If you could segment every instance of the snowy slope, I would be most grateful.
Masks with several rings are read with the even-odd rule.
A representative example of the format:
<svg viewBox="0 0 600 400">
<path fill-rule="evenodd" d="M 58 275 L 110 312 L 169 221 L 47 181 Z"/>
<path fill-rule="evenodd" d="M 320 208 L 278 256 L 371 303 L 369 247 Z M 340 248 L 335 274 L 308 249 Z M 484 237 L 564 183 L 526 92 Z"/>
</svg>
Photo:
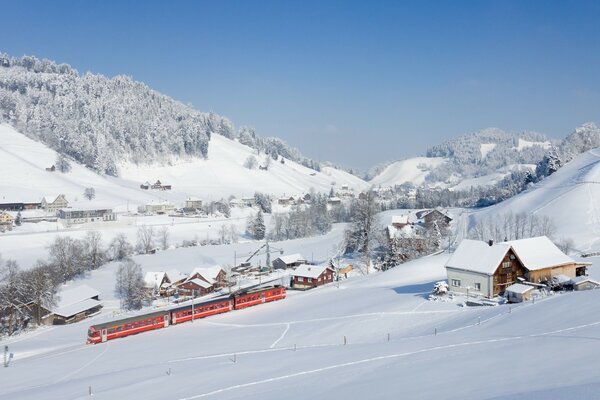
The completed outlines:
<svg viewBox="0 0 600 400">
<path fill-rule="evenodd" d="M 275 195 L 299 195 L 313 188 L 318 191 L 329 192 L 330 188 L 338 189 L 344 184 L 359 191 L 368 186 L 363 180 L 346 172 L 325 166 L 320 173 L 288 160 L 283 164 L 273 161 L 269 170 L 249 170 L 243 166 L 244 160 L 255 152 L 248 147 L 218 135 L 213 135 L 210 143 L 208 159 L 181 160 L 168 165 L 139 166 L 122 163 L 120 167 L 121 177 L 117 178 L 100 175 L 72 161 L 72 171 L 66 174 L 48 172 L 44 169 L 54 164 L 57 156 L 56 152 L 39 143 L 28 138 L 6 125 L 0 125 L 0 167 L 4 174 L 0 182 L 0 201 L 40 201 L 43 196 L 64 193 L 72 206 L 94 204 L 82 199 L 84 188 L 92 187 L 96 189 L 96 203 L 124 210 L 129 202 L 130 209 L 134 210 L 136 206 L 154 200 L 168 200 L 179 206 L 188 196 L 195 196 L 207 200 L 216 200 L 231 196 L 252 196 L 256 190 Z M 161 192 L 140 190 L 139 185 L 146 181 L 154 182 L 158 179 L 173 186 L 173 190 Z M 264 157 L 257 156 L 259 163 L 264 161 Z"/>
<path fill-rule="evenodd" d="M 434 281 L 444 276 L 443 266 L 449 256 L 444 255 L 417 260 L 381 274 L 358 277 L 307 292 L 288 292 L 288 299 L 98 345 L 83 345 L 89 320 L 67 326 L 56 326 L 0 342 L 1 346 L 8 345 L 15 357 L 10 367 L 2 370 L 1 398 L 48 399 L 87 398 L 90 386 L 95 399 L 133 398 L 156 399 L 304 399 L 308 398 L 347 399 L 368 397 L 378 399 L 417 398 L 423 399 L 538 398 L 525 395 L 544 392 L 543 399 L 594 398 L 600 386 L 597 370 L 600 348 L 596 343 L 600 330 L 600 291 L 569 293 L 526 304 L 507 306 L 475 308 L 460 307 L 455 303 L 429 302 L 424 297 Z M 93 318 L 93 322 L 102 322 L 107 316 Z"/>
<path fill-rule="evenodd" d="M 494 215 L 501 215 L 508 212 L 544 215 L 551 217 L 557 229 L 556 237 L 573 238 L 578 245 L 579 250 L 600 251 L 600 149 L 595 149 L 582 154 L 555 173 L 536 185 L 531 189 L 492 207 L 487 208 L 475 214 L 475 218 Z"/>
<path fill-rule="evenodd" d="M 429 170 L 440 165 L 445 162 L 444 158 L 417 157 L 395 162 L 386 167 L 382 172 L 372 179 L 369 183 L 374 186 L 391 186 L 403 184 L 408 182 L 418 186 L 424 183 Z"/>
<path fill-rule="evenodd" d="M 213 135 L 211 139 L 207 159 L 177 160 L 170 165 L 160 165 L 140 166 L 129 164 L 121 164 L 119 170 L 122 178 L 138 182 L 160 180 L 164 183 L 172 184 L 174 189 L 206 199 L 226 198 L 230 195 L 241 196 L 251 196 L 257 191 L 277 195 L 298 195 L 312 188 L 321 192 L 328 192 L 333 185 L 338 189 L 345 183 L 356 190 L 363 190 L 367 185 L 361 179 L 342 171 L 327 167 L 318 172 L 288 160 L 283 164 L 272 160 L 268 171 L 257 168 L 250 170 L 243 165 L 249 156 L 254 155 L 260 165 L 265 165 L 265 155 L 257 155 L 255 150 L 219 135 Z"/>
</svg>

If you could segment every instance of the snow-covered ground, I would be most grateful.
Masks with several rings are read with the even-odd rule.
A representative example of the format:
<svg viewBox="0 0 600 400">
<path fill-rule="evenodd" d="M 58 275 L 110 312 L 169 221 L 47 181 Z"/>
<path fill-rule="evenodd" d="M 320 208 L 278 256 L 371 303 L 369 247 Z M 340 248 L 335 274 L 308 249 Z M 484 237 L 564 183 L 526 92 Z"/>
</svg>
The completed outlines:
<svg viewBox="0 0 600 400">
<path fill-rule="evenodd" d="M 445 399 L 490 398 L 595 398 L 600 382 L 596 368 L 600 350 L 596 343 L 600 333 L 600 291 L 568 293 L 521 305 L 475 308 L 460 307 L 456 302 L 433 302 L 425 300 L 433 282 L 445 276 L 443 266 L 448 256 L 441 255 L 417 260 L 380 274 L 357 277 L 307 292 L 289 292 L 288 299 L 97 345 L 84 345 L 88 324 L 106 319 L 106 315 L 67 326 L 50 327 L 3 341 L 15 355 L 10 367 L 2 370 L 1 398 L 44 399 L 87 398 L 90 385 L 94 398 L 196 399 L 201 398 L 234 399 L 241 398 L 292 399 L 321 398 L 342 399 L 366 397 L 391 399 L 402 398 Z"/>
<path fill-rule="evenodd" d="M 447 161 L 443 158 L 416 157 L 395 162 L 386 167 L 382 172 L 372 179 L 369 183 L 374 186 L 389 186 L 400 185 L 407 182 L 418 186 L 424 183 L 427 176 L 430 170 Z"/>
</svg>

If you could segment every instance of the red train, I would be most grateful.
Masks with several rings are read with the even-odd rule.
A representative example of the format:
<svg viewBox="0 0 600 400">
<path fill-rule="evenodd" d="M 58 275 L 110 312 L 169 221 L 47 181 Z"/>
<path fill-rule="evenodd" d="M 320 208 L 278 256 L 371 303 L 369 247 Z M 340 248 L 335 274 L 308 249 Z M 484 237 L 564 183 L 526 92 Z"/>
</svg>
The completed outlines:
<svg viewBox="0 0 600 400">
<path fill-rule="evenodd" d="M 277 286 L 241 291 L 225 296 L 198 303 L 193 305 L 179 306 L 170 309 L 148 313 L 132 317 L 89 326 L 87 343 L 94 344 L 142 332 L 163 328 L 195 319 L 202 318 L 212 315 L 231 311 L 285 298 L 286 294 L 285 286 Z"/>
</svg>

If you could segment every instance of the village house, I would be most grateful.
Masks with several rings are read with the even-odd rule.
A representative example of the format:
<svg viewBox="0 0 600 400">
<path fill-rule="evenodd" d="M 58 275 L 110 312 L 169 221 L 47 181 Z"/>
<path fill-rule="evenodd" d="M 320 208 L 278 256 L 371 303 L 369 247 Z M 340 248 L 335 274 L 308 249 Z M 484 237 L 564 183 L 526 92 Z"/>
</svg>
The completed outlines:
<svg viewBox="0 0 600 400">
<path fill-rule="evenodd" d="M 293 196 L 288 196 L 290 197 L 282 197 L 278 198 L 278 204 L 284 206 L 293 205 L 295 202 L 295 200 Z"/>
<path fill-rule="evenodd" d="M 210 293 L 214 291 L 214 285 L 202 279 L 198 278 L 192 278 L 185 281 L 176 285 L 176 291 L 179 295 L 186 296 L 195 296 L 193 297 L 203 296 Z"/>
<path fill-rule="evenodd" d="M 167 201 L 161 202 L 153 202 L 146 204 L 143 209 L 146 213 L 161 214 L 167 214 L 175 212 L 175 206 Z"/>
<path fill-rule="evenodd" d="M 452 218 L 438 210 L 433 210 L 426 213 L 421 217 L 425 226 L 430 230 L 436 223 L 439 228 L 447 228 L 452 220 Z"/>
<path fill-rule="evenodd" d="M 157 295 L 164 296 L 169 295 L 170 290 L 171 282 L 167 274 L 163 271 L 158 271 L 156 272 L 146 272 L 144 279 L 144 286 L 147 292 L 153 295 Z"/>
<path fill-rule="evenodd" d="M 530 282 L 536 284 L 548 282 L 555 276 L 564 275 L 572 278 L 585 275 L 589 263 L 580 263 L 575 261 L 559 249 L 545 236 L 504 242 L 496 244 L 492 241 L 486 242 L 466 239 L 462 241 L 446 265 L 449 287 L 452 292 L 465 293 L 470 293 L 490 298 L 504 293 L 506 288 L 516 283 L 523 283 Z"/>
<path fill-rule="evenodd" d="M 160 180 L 158 180 L 150 187 L 155 190 L 159 190 L 163 191 L 166 190 L 171 190 L 172 186 L 170 185 L 166 185 L 162 184 Z"/>
<path fill-rule="evenodd" d="M 194 197 L 189 197 L 189 198 L 185 200 L 184 210 L 186 211 L 190 211 L 201 210 L 202 208 L 202 200 L 198 198 Z"/>
<path fill-rule="evenodd" d="M 165 273 L 169 281 L 172 286 L 176 286 L 182 283 L 186 280 L 187 280 L 188 276 L 187 274 L 183 273 L 176 269 L 172 269 L 165 272 Z"/>
<path fill-rule="evenodd" d="M 50 196 L 44 196 L 41 201 L 41 208 L 45 210 L 46 212 L 51 213 L 56 213 L 60 209 L 68 208 L 68 202 L 64 194 L 60 194 L 56 197 Z"/>
<path fill-rule="evenodd" d="M 105 208 L 70 208 L 68 209 L 59 209 L 57 215 L 59 221 L 66 225 L 79 224 L 93 222 L 98 222 L 117 221 L 117 215 L 111 209 Z"/>
<path fill-rule="evenodd" d="M 342 200 L 338 197 L 331 197 L 327 199 L 327 201 L 328 205 L 333 206 L 338 206 L 342 204 Z"/>
<path fill-rule="evenodd" d="M 103 305 L 99 298 L 100 292 L 86 285 L 81 285 L 71 289 L 65 290 L 60 293 L 56 308 L 52 311 L 54 324 L 67 324 L 79 321 L 99 312 Z"/>
<path fill-rule="evenodd" d="M 140 185 L 140 188 L 144 190 L 148 190 L 150 189 L 152 185 L 147 181 L 145 182 L 144 183 Z"/>
<path fill-rule="evenodd" d="M 227 275 L 225 271 L 221 267 L 218 266 L 214 267 L 205 267 L 195 268 L 190 274 L 188 280 L 191 280 L 197 278 L 203 280 L 208 283 L 212 285 L 216 288 L 220 288 L 228 286 Z"/>
<path fill-rule="evenodd" d="M 303 264 L 307 264 L 307 260 L 300 254 L 296 253 L 291 255 L 281 256 L 272 261 L 272 265 L 274 269 L 285 269 L 294 268 Z"/>
<path fill-rule="evenodd" d="M 334 270 L 330 267 L 326 265 L 317 266 L 304 264 L 295 269 L 292 275 L 292 287 L 299 289 L 309 289 L 333 282 Z"/>
<path fill-rule="evenodd" d="M 15 218 L 10 214 L 6 212 L 0 212 L 0 231 L 11 230 L 13 226 Z"/>
<path fill-rule="evenodd" d="M 16 211 L 31 210 L 38 209 L 42 206 L 40 202 L 32 202 L 10 201 L 11 200 L 17 200 L 15 199 L 11 199 L 7 200 L 4 196 L 0 203 L 0 210 L 7 211 Z"/>
</svg>

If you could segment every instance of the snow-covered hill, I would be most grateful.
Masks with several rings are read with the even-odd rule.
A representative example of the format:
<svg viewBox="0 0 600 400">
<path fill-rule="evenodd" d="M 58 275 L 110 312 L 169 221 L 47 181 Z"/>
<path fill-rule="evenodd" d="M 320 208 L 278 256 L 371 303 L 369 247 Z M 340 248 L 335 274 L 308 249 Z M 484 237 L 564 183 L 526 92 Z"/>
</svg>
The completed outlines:
<svg viewBox="0 0 600 400">
<path fill-rule="evenodd" d="M 583 251 L 587 250 L 600 251 L 600 149 L 593 149 L 577 157 L 562 168 L 527 191 L 505 201 L 476 213 L 475 218 L 481 218 L 487 216 L 496 216 L 511 212 L 515 214 L 522 213 L 548 216 L 552 219 L 557 230 L 556 238 L 573 238 L 578 245 L 578 249 Z"/>
<path fill-rule="evenodd" d="M 386 167 L 382 172 L 368 182 L 374 186 L 389 186 L 400 185 L 404 183 L 411 183 L 418 187 L 424 183 L 429 171 L 447 161 L 443 158 L 439 157 L 430 158 L 426 157 L 417 157 L 394 162 Z"/>
<path fill-rule="evenodd" d="M 256 190 L 275 195 L 297 195 L 312 189 L 327 193 L 331 187 L 338 189 L 344 184 L 358 191 L 368 186 L 364 181 L 346 172 L 325 166 L 320 173 L 289 160 L 283 164 L 273 161 L 268 171 L 256 169 L 250 170 L 242 166 L 247 157 L 256 153 L 253 149 L 216 134 L 211 141 L 208 159 L 198 159 L 183 160 L 168 166 L 157 165 L 143 166 L 121 163 L 121 177 L 117 178 L 98 174 L 75 162 L 71 162 L 72 169 L 69 173 L 51 172 L 45 170 L 56 162 L 57 153 L 43 144 L 28 138 L 7 125 L 0 125 L 0 170 L 4 172 L 0 184 L 0 202 L 40 201 L 43 196 L 65 194 L 72 206 L 100 204 L 124 211 L 128 206 L 132 211 L 138 205 L 154 200 L 170 200 L 178 207 L 186 197 L 195 196 L 207 200 L 216 200 L 231 196 L 252 196 Z M 139 185 L 147 181 L 153 182 L 158 179 L 173 186 L 173 190 L 160 192 L 140 189 Z M 91 203 L 83 198 L 83 192 L 88 186 L 96 189 L 96 199 Z M 264 161 L 264 155 L 257 158 L 259 163 Z"/>
</svg>

